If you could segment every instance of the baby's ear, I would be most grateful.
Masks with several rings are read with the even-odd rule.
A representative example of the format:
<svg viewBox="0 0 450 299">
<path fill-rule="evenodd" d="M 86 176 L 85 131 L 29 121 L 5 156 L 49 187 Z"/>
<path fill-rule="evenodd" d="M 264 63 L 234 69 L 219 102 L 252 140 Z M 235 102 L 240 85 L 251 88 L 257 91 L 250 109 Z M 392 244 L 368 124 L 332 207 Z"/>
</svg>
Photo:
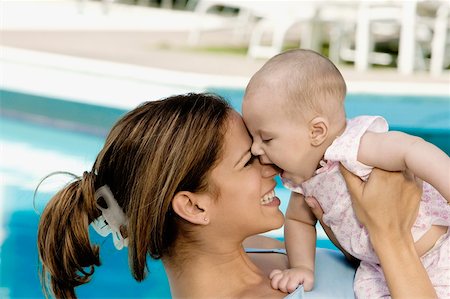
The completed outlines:
<svg viewBox="0 0 450 299">
<path fill-rule="evenodd" d="M 328 134 L 329 122 L 327 118 L 322 116 L 319 116 L 312 119 L 309 124 L 309 133 L 310 135 L 311 145 L 316 146 L 320 146 L 326 139 Z"/>
</svg>

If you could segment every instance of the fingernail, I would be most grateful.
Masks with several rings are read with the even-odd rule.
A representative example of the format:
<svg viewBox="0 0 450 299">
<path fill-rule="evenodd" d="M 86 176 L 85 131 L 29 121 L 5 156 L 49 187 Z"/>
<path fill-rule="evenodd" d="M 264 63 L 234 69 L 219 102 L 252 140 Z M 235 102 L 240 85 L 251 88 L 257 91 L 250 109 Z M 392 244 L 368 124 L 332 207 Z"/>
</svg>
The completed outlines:
<svg viewBox="0 0 450 299">
<path fill-rule="evenodd" d="M 316 208 L 315 202 L 309 199 L 305 199 L 306 202 L 309 207 L 313 209 L 314 208 Z"/>
</svg>

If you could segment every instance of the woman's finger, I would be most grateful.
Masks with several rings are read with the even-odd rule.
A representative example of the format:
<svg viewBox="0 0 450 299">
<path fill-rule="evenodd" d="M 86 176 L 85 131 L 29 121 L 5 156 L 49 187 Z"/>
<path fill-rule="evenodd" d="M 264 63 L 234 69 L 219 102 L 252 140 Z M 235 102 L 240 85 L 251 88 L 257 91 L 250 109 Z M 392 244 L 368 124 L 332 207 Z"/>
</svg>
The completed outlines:
<svg viewBox="0 0 450 299">
<path fill-rule="evenodd" d="M 349 192 L 352 198 L 360 198 L 363 192 L 364 188 L 364 182 L 357 176 L 349 171 L 341 164 L 340 163 L 339 168 L 341 173 L 344 178 L 345 181 Z"/>
</svg>

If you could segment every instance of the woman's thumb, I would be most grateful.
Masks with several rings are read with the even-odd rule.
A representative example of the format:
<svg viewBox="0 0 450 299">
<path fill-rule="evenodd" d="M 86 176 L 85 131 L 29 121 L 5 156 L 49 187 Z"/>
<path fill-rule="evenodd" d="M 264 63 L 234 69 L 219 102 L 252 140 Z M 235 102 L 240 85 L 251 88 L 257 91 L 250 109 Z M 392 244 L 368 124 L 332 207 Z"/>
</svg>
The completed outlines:
<svg viewBox="0 0 450 299">
<path fill-rule="evenodd" d="M 352 173 L 348 170 L 341 164 L 340 163 L 339 169 L 346 183 L 348 191 L 350 194 L 352 199 L 353 199 L 362 194 L 364 187 L 364 182 L 357 176 Z"/>
</svg>

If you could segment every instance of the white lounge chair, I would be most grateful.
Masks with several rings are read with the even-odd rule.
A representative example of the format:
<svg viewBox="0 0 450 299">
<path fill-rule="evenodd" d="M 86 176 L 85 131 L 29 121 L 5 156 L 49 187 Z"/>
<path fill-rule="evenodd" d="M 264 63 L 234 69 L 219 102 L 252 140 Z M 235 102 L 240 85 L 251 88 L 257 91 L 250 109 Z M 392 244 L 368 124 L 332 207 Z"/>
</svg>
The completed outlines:
<svg viewBox="0 0 450 299">
<path fill-rule="evenodd" d="M 219 6 L 233 8 L 240 10 L 237 15 L 232 22 L 226 22 L 227 29 L 234 29 L 234 38 L 239 39 L 245 36 L 246 31 L 246 27 L 250 25 L 251 16 L 245 5 L 241 5 L 246 1 L 232 0 L 190 0 L 185 7 L 189 10 L 193 10 L 195 14 L 197 14 L 200 19 L 196 26 L 192 28 L 188 36 L 188 45 L 194 46 L 199 43 L 202 32 L 207 30 L 202 22 L 206 15 L 209 10 L 215 7 Z"/>
<path fill-rule="evenodd" d="M 249 28 L 251 28 L 248 55 L 254 58 L 258 57 L 265 58 L 272 56 L 278 53 L 282 50 L 286 35 L 293 26 L 300 23 L 300 40 L 302 48 L 308 48 L 316 50 L 320 50 L 321 32 L 319 19 L 323 5 L 331 2 L 322 0 L 314 1 L 285 1 L 263 0 L 256 1 L 220 0 L 198 0 L 193 11 L 202 17 L 209 9 L 215 6 L 222 6 L 238 8 L 239 13 L 234 24 L 235 36 L 243 38 L 247 35 Z M 198 44 L 200 38 L 201 28 L 195 28 L 190 34 L 188 42 L 192 45 Z M 340 2 L 340 5 L 345 2 L 354 2 L 354 0 Z M 268 35 L 269 45 L 265 44 Z"/>
<path fill-rule="evenodd" d="M 450 11 L 450 6 L 448 2 L 443 2 L 439 7 L 436 14 L 436 19 L 434 25 L 434 30 L 431 47 L 431 54 L 430 71 L 432 75 L 440 75 L 445 67 L 447 66 L 450 60 L 450 52 L 448 48 L 450 41 L 449 35 L 450 23 L 450 16 L 449 9 Z"/>
<path fill-rule="evenodd" d="M 354 60 L 356 70 L 365 71 L 372 63 L 383 64 L 391 64 L 393 57 L 386 53 L 374 53 L 374 45 L 376 41 L 376 34 L 373 29 L 377 26 L 384 26 L 384 36 L 399 40 L 397 63 L 398 71 L 403 74 L 409 74 L 418 69 L 424 69 L 428 67 L 425 61 L 423 48 L 431 48 L 431 58 L 430 69 L 433 74 L 440 74 L 450 54 L 446 49 L 448 42 L 449 14 L 448 1 L 429 1 L 409 0 L 407 1 L 363 1 L 359 7 L 356 28 L 354 57 L 348 46 L 340 49 L 340 56 L 347 60 Z M 438 6 L 436 15 L 427 18 L 417 15 L 419 6 Z M 422 34 L 427 30 L 430 34 Z M 429 45 L 423 47 L 424 43 Z"/>
</svg>

